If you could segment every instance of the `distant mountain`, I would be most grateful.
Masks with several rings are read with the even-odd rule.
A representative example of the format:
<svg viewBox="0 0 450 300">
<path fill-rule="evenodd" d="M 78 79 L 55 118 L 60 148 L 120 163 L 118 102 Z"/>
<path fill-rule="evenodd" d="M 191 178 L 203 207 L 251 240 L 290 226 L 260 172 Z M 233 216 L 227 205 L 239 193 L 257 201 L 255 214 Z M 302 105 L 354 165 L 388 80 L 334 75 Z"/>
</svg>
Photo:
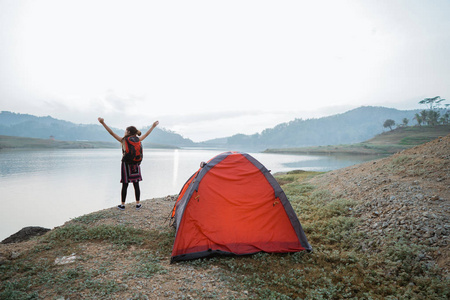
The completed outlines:
<svg viewBox="0 0 450 300">
<path fill-rule="evenodd" d="M 239 134 L 229 137 L 225 143 L 218 143 L 218 146 L 234 149 L 242 149 L 263 150 L 267 148 L 277 148 L 298 147 L 328 145 L 349 144 L 365 141 L 386 130 L 383 126 L 384 122 L 388 119 L 392 119 L 398 124 L 402 124 L 402 120 L 405 118 L 409 119 L 409 125 L 414 124 L 413 117 L 421 110 L 411 110 L 405 111 L 391 108 L 363 106 L 344 113 L 315 119 L 298 119 L 266 129 L 260 133 L 249 135 Z M 213 144 L 212 141 L 207 141 L 208 144 Z"/>
<path fill-rule="evenodd" d="M 383 125 L 387 119 L 393 119 L 397 124 L 401 124 L 404 118 L 409 119 L 409 125 L 414 124 L 413 117 L 421 110 L 399 110 L 391 108 L 363 106 L 344 113 L 321 118 L 307 119 L 298 119 L 269 128 L 252 135 L 237 134 L 230 137 L 219 138 L 197 143 L 174 132 L 157 127 L 146 142 L 181 147 L 215 147 L 228 150 L 259 151 L 269 148 L 281 148 L 347 144 L 363 142 L 386 130 Z M 45 117 L 40 117 L 3 111 L 0 115 L 0 135 L 49 139 L 52 135 L 56 140 L 65 141 L 111 141 L 111 137 L 100 124 L 82 125 L 56 119 L 49 116 Z M 119 134 L 123 134 L 123 129 L 114 129 Z M 140 129 L 143 133 L 150 127 Z"/>
<path fill-rule="evenodd" d="M 56 119 L 49 116 L 43 117 L 39 117 L 27 114 L 21 114 L 4 111 L 0 112 L 0 135 L 24 137 L 47 139 L 51 137 L 61 141 L 99 141 L 112 142 L 111 137 L 101 125 L 94 124 L 88 125 L 80 124 L 76 124 L 66 121 Z M 180 135 L 171 131 L 156 127 L 149 138 L 146 142 L 149 143 L 176 146 L 192 146 L 196 144 L 192 140 L 184 138 Z M 123 129 L 112 128 L 119 135 L 123 133 Z M 145 132 L 149 127 L 143 129 L 140 131 Z"/>
</svg>

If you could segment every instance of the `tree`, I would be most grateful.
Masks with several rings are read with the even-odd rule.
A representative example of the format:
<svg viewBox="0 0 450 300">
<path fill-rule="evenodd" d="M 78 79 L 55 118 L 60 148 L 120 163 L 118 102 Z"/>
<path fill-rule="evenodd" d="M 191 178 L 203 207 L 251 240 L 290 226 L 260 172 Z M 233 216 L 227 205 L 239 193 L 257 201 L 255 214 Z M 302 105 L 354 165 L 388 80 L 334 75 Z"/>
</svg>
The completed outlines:
<svg viewBox="0 0 450 300">
<path fill-rule="evenodd" d="M 420 112 L 422 120 L 422 122 L 424 125 L 428 123 L 428 112 L 430 111 L 424 110 Z"/>
<path fill-rule="evenodd" d="M 420 119 L 417 114 L 415 118 L 418 122 L 420 127 L 421 123 L 426 124 L 433 126 L 441 124 L 448 124 L 448 119 L 449 121 L 448 115 L 449 111 L 448 110 L 449 104 L 444 104 L 445 108 L 440 108 L 441 102 L 446 101 L 446 99 L 441 99 L 440 95 L 432 98 L 425 98 L 418 103 L 430 106 L 428 110 L 423 110 L 420 114 Z M 421 117 L 421 122 L 420 120 Z"/>
<path fill-rule="evenodd" d="M 432 110 L 428 111 L 428 124 L 434 126 L 439 124 L 439 120 L 440 114 L 438 111 L 437 111 Z"/>
<path fill-rule="evenodd" d="M 440 123 L 444 125 L 445 125 L 449 124 L 450 114 L 449 112 L 446 112 L 439 120 Z"/>
<path fill-rule="evenodd" d="M 407 127 L 406 126 L 408 125 L 409 121 L 409 119 L 407 118 L 403 118 L 402 123 L 403 121 L 403 126 Z"/>
<path fill-rule="evenodd" d="M 434 106 L 438 107 L 440 104 L 440 102 L 447 100 L 445 99 L 441 99 L 440 95 L 435 97 L 431 98 L 426 98 L 420 101 L 419 104 L 429 105 L 429 109 L 432 110 L 433 110 L 433 106 Z"/>
<path fill-rule="evenodd" d="M 414 118 L 417 122 L 419 126 L 421 126 L 423 121 L 423 119 L 421 115 L 417 113 L 416 113 Z"/>
<path fill-rule="evenodd" d="M 389 127 L 392 132 L 392 126 L 396 125 L 395 124 L 395 121 L 391 119 L 387 119 L 384 123 L 384 125 L 383 123 L 384 128 L 388 128 Z"/>
</svg>

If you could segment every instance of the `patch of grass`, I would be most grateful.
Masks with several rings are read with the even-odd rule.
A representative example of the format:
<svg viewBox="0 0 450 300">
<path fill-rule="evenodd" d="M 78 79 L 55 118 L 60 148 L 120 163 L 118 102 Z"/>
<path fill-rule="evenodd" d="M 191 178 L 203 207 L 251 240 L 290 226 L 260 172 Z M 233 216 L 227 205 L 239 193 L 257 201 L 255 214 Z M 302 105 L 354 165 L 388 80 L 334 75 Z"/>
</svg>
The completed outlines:
<svg viewBox="0 0 450 300">
<path fill-rule="evenodd" d="M 418 145 L 429 142 L 430 141 L 434 139 L 435 137 L 419 136 L 415 136 L 417 137 L 406 137 L 400 140 L 399 144 L 402 145 L 414 145 L 412 146 Z"/>
<path fill-rule="evenodd" d="M 119 225 L 115 226 L 111 225 L 101 225 L 93 227 L 89 227 L 84 225 L 68 225 L 51 231 L 45 235 L 43 241 L 47 243 L 53 243 L 78 242 L 91 240 L 92 241 L 106 241 L 120 245 L 143 245 L 145 238 L 145 231 L 126 226 Z"/>
<path fill-rule="evenodd" d="M 405 167 L 412 159 L 412 157 L 405 155 L 400 155 L 396 157 L 393 157 L 389 165 L 387 166 L 390 171 L 395 174 L 398 174 L 405 171 L 406 167 Z"/>
<path fill-rule="evenodd" d="M 427 170 L 424 168 L 412 168 L 414 169 L 410 169 L 406 170 L 406 174 L 409 176 L 420 177 L 427 173 Z"/>
<path fill-rule="evenodd" d="M 101 212 L 96 212 L 78 217 L 73 219 L 72 221 L 77 223 L 88 224 L 92 224 L 97 222 L 101 220 L 107 219 L 113 217 L 117 215 L 118 214 L 110 211 L 99 211 Z"/>
<path fill-rule="evenodd" d="M 398 167 L 403 165 L 409 162 L 412 158 L 406 155 L 400 155 L 396 157 L 394 157 L 391 161 L 391 166 L 394 167 Z"/>
<path fill-rule="evenodd" d="M 296 180 L 296 176 L 292 175 L 280 175 L 276 177 L 277 182 L 281 185 L 294 182 Z"/>
<path fill-rule="evenodd" d="M 159 263 L 162 258 L 158 257 L 153 251 L 147 250 L 134 253 L 136 261 L 136 265 L 134 266 L 132 271 L 126 274 L 126 276 L 133 277 L 146 278 L 150 278 L 154 275 L 163 271 L 163 267 Z"/>
<path fill-rule="evenodd" d="M 40 263 L 22 262 L 13 265 L 19 265 L 19 269 L 15 269 L 14 278 L 0 283 L 0 299 L 41 299 L 42 297 L 35 290 L 39 290 L 44 286 L 51 286 L 54 292 L 60 295 L 71 296 L 79 296 L 80 292 L 87 292 L 92 297 L 96 297 L 100 298 L 124 289 L 124 287 L 119 285 L 113 281 L 96 278 L 99 273 L 97 270 L 86 269 L 82 266 L 76 266 L 72 268 L 62 269 L 47 263 L 43 267 Z"/>
<path fill-rule="evenodd" d="M 73 296 L 77 296 L 82 292 L 93 298 L 101 298 L 126 289 L 126 287 L 112 280 L 105 280 L 97 276 L 98 274 L 96 270 L 85 269 L 82 265 L 67 269 L 64 269 L 59 272 L 53 272 L 54 278 L 47 283 L 54 285 L 54 290 L 58 295 Z"/>
<path fill-rule="evenodd" d="M 37 292 L 31 292 L 27 293 L 25 287 L 28 286 L 27 281 L 25 278 L 24 280 L 14 281 L 9 281 L 1 284 L 0 287 L 1 287 L 0 294 L 0 299 L 18 300 L 29 299 L 39 299 L 39 296 Z"/>
<path fill-rule="evenodd" d="M 275 178 L 280 185 L 284 185 L 289 183 L 293 183 L 299 181 L 303 181 L 308 178 L 310 178 L 317 175 L 318 173 L 319 172 L 315 172 L 300 170 L 292 170 L 294 171 L 290 171 L 285 174 L 276 174 Z"/>
</svg>

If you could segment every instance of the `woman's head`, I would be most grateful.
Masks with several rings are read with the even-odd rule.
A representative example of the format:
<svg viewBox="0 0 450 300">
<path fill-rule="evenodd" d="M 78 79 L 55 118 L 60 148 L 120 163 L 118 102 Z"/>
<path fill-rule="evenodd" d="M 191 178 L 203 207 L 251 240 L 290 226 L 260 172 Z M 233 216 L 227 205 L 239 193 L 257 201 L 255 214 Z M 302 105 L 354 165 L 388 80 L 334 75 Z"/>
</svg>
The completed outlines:
<svg viewBox="0 0 450 300">
<path fill-rule="evenodd" d="M 137 128 L 133 126 L 130 126 L 126 128 L 125 136 L 131 136 L 136 135 L 140 136 L 141 134 L 141 133 Z"/>
</svg>

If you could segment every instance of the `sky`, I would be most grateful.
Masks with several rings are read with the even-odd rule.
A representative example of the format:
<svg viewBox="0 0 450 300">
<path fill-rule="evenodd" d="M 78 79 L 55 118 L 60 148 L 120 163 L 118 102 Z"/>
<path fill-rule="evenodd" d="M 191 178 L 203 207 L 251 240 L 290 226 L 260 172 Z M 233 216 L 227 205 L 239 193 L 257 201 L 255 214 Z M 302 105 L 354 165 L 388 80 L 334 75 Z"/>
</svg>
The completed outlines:
<svg viewBox="0 0 450 300">
<path fill-rule="evenodd" d="M 52 117 L 82 124 L 97 124 L 97 117 L 103 117 L 108 125 L 119 128 L 134 125 L 139 128 L 160 120 L 160 127 L 174 131 L 197 142 L 241 133 L 252 134 L 298 118 L 316 118 L 344 112 L 362 106 L 382 106 L 400 109 L 421 109 L 420 99 L 437 96 L 450 99 L 450 0 L 345 0 L 301 1 L 230 0 L 226 1 L 76 0 L 0 0 L 0 110 Z"/>
</svg>

